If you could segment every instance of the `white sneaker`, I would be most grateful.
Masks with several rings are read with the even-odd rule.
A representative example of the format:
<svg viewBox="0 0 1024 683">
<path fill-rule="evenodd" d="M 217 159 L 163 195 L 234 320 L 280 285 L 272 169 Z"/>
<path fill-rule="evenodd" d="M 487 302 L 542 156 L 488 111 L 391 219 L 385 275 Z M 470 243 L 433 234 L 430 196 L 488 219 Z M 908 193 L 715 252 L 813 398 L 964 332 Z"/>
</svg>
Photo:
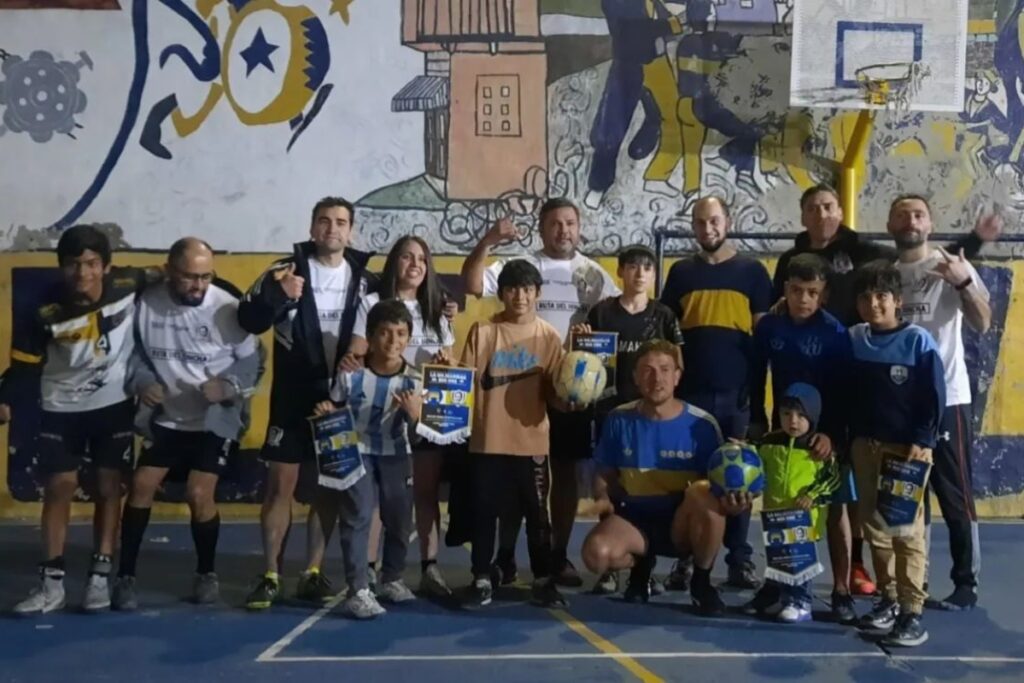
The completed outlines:
<svg viewBox="0 0 1024 683">
<path fill-rule="evenodd" d="M 375 618 L 386 613 L 386 611 L 378 602 L 374 595 L 369 588 L 363 588 L 354 594 L 350 595 L 343 604 L 344 610 L 353 618 L 362 620 Z"/>
<path fill-rule="evenodd" d="M 421 594 L 433 597 L 446 598 L 451 596 L 452 592 L 450 588 L 447 584 L 442 573 L 436 563 L 431 563 L 423 573 L 421 578 L 420 587 Z"/>
<path fill-rule="evenodd" d="M 87 581 L 83 601 L 82 607 L 85 612 L 92 613 L 106 610 L 110 608 L 111 602 L 109 583 L 107 576 L 95 574 L 90 574 Z"/>
<path fill-rule="evenodd" d="M 376 591 L 376 596 L 385 601 L 396 604 L 415 600 L 415 596 L 402 580 L 400 579 L 389 582 L 379 585 Z"/>
<path fill-rule="evenodd" d="M 812 615 L 811 610 L 805 607 L 797 605 L 786 605 L 778 614 L 777 618 L 780 622 L 787 623 L 796 623 L 808 621 L 812 620 Z"/>
<path fill-rule="evenodd" d="M 65 604 L 65 591 L 63 581 L 64 571 L 47 568 L 43 570 L 39 584 L 32 589 L 28 597 L 14 606 L 13 612 L 20 616 L 32 616 L 40 614 L 45 614 L 63 608 Z"/>
</svg>

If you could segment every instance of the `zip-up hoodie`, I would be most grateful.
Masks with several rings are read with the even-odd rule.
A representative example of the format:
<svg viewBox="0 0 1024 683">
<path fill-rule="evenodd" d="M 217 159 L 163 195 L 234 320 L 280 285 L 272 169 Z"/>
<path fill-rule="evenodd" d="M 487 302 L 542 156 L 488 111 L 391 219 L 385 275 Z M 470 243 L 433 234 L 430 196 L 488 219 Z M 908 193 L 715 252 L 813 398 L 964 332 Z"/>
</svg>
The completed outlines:
<svg viewBox="0 0 1024 683">
<path fill-rule="evenodd" d="M 812 385 L 797 382 L 788 388 L 783 397 L 798 400 L 803 407 L 803 411 L 811 423 L 811 427 L 807 434 L 796 438 L 791 437 L 781 430 L 769 434 L 763 439 L 758 451 L 763 463 L 766 485 L 764 493 L 764 508 L 768 510 L 793 508 L 798 497 L 805 495 L 809 496 L 816 502 L 810 511 L 816 537 L 820 538 L 823 531 L 824 517 L 819 514 L 819 506 L 827 505 L 829 496 L 839 488 L 840 480 L 835 457 L 823 462 L 811 458 L 809 439 L 820 416 L 821 408 L 820 394 Z"/>
<path fill-rule="evenodd" d="M 295 243 L 293 255 L 274 262 L 254 283 L 239 304 L 238 316 L 240 327 L 253 334 L 261 334 L 274 326 L 273 378 L 270 401 L 270 426 L 296 427 L 310 414 L 315 403 L 329 398 L 329 388 L 338 361 L 348 348 L 360 296 L 371 290 L 377 279 L 367 271 L 367 263 L 374 254 L 346 248 L 343 256 L 351 268 L 352 276 L 341 318 L 337 358 L 325 358 L 319 318 L 311 283 L 308 259 L 315 256 L 315 245 L 310 241 Z M 306 281 L 299 301 L 289 300 L 280 285 L 274 278 L 274 274 L 292 265 L 296 266 L 294 272 Z M 290 324 L 290 334 L 285 334 L 282 328 Z M 294 310 L 296 315 L 289 322 L 289 314 Z"/>
</svg>

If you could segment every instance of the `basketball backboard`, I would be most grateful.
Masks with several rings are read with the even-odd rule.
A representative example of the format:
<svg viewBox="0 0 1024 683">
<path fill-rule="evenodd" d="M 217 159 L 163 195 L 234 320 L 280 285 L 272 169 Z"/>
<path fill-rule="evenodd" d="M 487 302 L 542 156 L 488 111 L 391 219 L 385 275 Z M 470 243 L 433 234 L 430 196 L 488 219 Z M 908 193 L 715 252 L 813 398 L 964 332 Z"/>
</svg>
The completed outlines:
<svg viewBox="0 0 1024 683">
<path fill-rule="evenodd" d="M 967 28 L 969 0 L 795 0 L 790 104 L 794 106 L 851 109 L 894 109 L 908 111 L 959 112 L 963 110 Z"/>
</svg>

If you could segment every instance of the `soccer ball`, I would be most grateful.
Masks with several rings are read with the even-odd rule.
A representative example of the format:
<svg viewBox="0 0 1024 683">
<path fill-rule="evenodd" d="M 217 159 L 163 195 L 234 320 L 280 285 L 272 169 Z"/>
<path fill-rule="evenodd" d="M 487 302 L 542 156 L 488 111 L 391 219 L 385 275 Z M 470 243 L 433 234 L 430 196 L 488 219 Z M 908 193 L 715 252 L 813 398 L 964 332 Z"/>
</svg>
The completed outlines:
<svg viewBox="0 0 1024 683">
<path fill-rule="evenodd" d="M 729 493 L 740 493 L 747 492 L 755 496 L 760 494 L 765 486 L 762 462 L 756 451 L 748 446 L 731 443 L 720 446 L 710 457 L 707 468 L 708 477 L 713 495 L 721 497 Z"/>
<path fill-rule="evenodd" d="M 581 351 L 574 351 L 567 354 L 563 359 L 554 378 L 554 389 L 559 398 L 566 402 L 581 405 L 589 405 L 597 401 L 603 392 L 607 382 L 607 372 L 598 356 L 592 353 Z"/>
</svg>

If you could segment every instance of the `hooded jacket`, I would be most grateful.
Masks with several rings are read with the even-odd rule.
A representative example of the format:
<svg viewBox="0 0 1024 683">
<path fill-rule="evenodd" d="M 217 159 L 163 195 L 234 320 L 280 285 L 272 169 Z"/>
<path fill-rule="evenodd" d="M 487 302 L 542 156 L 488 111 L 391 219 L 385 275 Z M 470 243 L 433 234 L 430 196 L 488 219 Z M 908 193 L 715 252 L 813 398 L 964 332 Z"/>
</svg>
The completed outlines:
<svg viewBox="0 0 1024 683">
<path fill-rule="evenodd" d="M 828 503 L 828 497 L 839 488 L 840 482 L 838 467 L 834 456 L 825 462 L 816 461 L 811 457 L 809 440 L 821 415 L 821 398 L 819 393 L 812 385 L 797 382 L 789 387 L 783 397 L 798 400 L 812 425 L 807 434 L 794 439 L 781 430 L 768 434 L 762 441 L 758 449 L 763 465 L 765 478 L 764 505 L 765 510 L 794 508 L 797 497 L 809 495 L 816 502 L 810 512 L 816 536 L 820 538 L 823 530 L 824 517 L 819 514 L 819 507 Z"/>
<path fill-rule="evenodd" d="M 253 334 L 261 334 L 274 326 L 273 378 L 270 401 L 270 426 L 293 427 L 300 424 L 310 414 L 316 402 L 329 399 L 329 388 L 338 360 L 348 347 L 360 297 L 372 288 L 377 279 L 367 271 L 367 264 L 374 254 L 345 248 L 344 257 L 353 272 L 341 319 L 337 357 L 329 359 L 325 357 L 318 313 L 312 289 L 308 259 L 315 256 L 315 245 L 310 241 L 295 243 L 293 255 L 274 262 L 255 282 L 239 304 L 238 316 L 240 327 Z M 288 299 L 273 275 L 291 265 L 295 265 L 295 274 L 305 279 L 302 295 L 297 301 Z"/>
</svg>

